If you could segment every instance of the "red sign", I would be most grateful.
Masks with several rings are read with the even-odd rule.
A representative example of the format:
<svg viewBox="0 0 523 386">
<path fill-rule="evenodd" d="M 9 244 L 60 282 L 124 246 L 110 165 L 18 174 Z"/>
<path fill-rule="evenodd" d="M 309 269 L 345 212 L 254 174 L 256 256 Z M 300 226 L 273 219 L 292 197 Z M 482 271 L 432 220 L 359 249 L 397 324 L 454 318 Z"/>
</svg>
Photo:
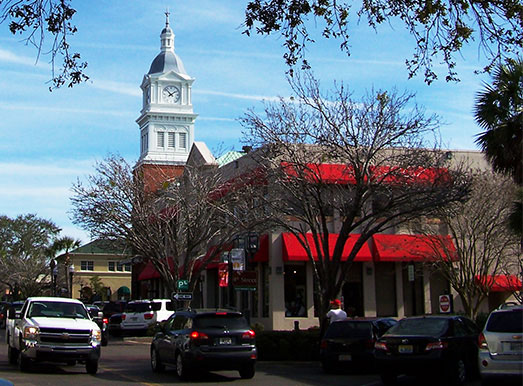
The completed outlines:
<svg viewBox="0 0 523 386">
<path fill-rule="evenodd" d="M 451 299 L 449 295 L 440 295 L 439 298 L 439 309 L 440 313 L 450 313 L 451 311 Z"/>
<path fill-rule="evenodd" d="M 218 273 L 219 287 L 227 287 L 228 285 L 228 263 L 219 263 L 218 266 Z"/>
</svg>

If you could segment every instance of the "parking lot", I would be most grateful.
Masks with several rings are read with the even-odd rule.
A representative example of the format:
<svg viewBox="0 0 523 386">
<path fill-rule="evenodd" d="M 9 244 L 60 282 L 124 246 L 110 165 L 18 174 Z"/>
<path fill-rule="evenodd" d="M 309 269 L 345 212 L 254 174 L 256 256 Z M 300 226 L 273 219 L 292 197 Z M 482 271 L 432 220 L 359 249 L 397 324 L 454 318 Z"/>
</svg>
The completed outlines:
<svg viewBox="0 0 523 386">
<path fill-rule="evenodd" d="M 14 366 L 8 364 L 7 357 L 7 349 L 4 339 L 5 330 L 0 330 L 0 378 L 11 382 L 15 385 L 53 385 L 63 384 L 79 386 L 84 385 L 128 384 L 153 385 L 182 384 L 176 376 L 174 369 L 167 369 L 164 373 L 158 374 L 152 372 L 149 361 L 149 347 L 150 337 L 139 337 L 111 338 L 108 345 L 102 349 L 99 372 L 94 376 L 86 374 L 84 365 L 68 366 L 59 366 L 52 364 L 37 364 L 27 373 L 22 373 Z M 248 380 L 242 380 L 236 371 L 224 371 L 200 374 L 191 379 L 190 384 L 199 385 L 221 384 L 248 385 L 323 385 L 380 386 L 381 382 L 378 376 L 374 374 L 349 374 L 345 373 L 331 374 L 324 374 L 321 369 L 320 364 L 316 362 L 258 362 L 255 378 Z M 414 378 L 401 377 L 398 385 L 407 386 L 419 385 L 419 381 Z M 479 386 L 479 381 L 467 383 L 467 386 Z"/>
</svg>

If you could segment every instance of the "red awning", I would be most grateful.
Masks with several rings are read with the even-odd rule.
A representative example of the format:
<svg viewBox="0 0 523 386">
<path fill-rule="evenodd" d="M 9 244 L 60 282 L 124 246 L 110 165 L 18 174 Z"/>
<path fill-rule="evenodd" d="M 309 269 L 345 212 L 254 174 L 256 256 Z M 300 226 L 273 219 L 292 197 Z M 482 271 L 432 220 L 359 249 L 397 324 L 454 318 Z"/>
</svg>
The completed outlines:
<svg viewBox="0 0 523 386">
<path fill-rule="evenodd" d="M 522 291 L 522 281 L 515 275 L 477 275 L 475 279 L 476 279 L 476 283 L 483 285 L 490 289 L 490 292 L 507 292 Z"/>
<path fill-rule="evenodd" d="M 283 261 L 308 261 L 307 253 L 296 237 L 290 233 L 282 233 L 283 243 Z M 345 244 L 342 256 L 342 261 L 346 261 L 356 242 L 359 237 L 359 234 L 351 234 Z M 372 255 L 367 243 L 366 242 L 358 252 L 354 261 L 359 262 L 368 261 L 372 261 Z M 317 255 L 313 237 L 311 233 L 306 234 L 308 246 L 309 244 L 314 258 L 317 261 Z M 329 234 L 329 254 L 332 255 L 338 236 L 337 234 Z"/>
<path fill-rule="evenodd" d="M 153 261 L 148 261 L 141 273 L 139 275 L 137 280 L 139 281 L 153 279 L 159 278 L 160 276 L 159 272 L 156 270 L 152 262 Z"/>
<path fill-rule="evenodd" d="M 414 167 L 404 168 L 388 166 L 372 166 L 367 171 L 367 175 L 364 176 L 365 181 L 370 180 L 374 182 L 381 181 L 388 184 L 431 183 L 448 181 L 450 177 L 447 169 L 443 168 L 432 168 Z M 354 170 L 351 166 L 344 164 L 316 164 L 310 163 L 299 166 L 295 164 L 287 162 L 282 162 L 281 165 L 286 174 L 290 177 L 302 177 L 313 183 L 340 184 L 356 184 L 356 178 Z"/>
<path fill-rule="evenodd" d="M 450 254 L 451 261 L 457 261 L 457 255 L 455 246 L 450 236 L 446 235 L 435 236 L 415 235 L 393 234 L 375 234 L 373 238 L 375 249 L 376 261 L 383 262 L 404 262 L 413 261 L 417 262 L 432 261 L 436 261 L 442 259 L 447 259 Z"/>
<path fill-rule="evenodd" d="M 269 250 L 269 239 L 267 234 L 265 234 L 260 237 L 259 243 L 259 247 L 258 251 L 254 254 L 252 261 L 255 262 L 268 262 Z"/>
</svg>

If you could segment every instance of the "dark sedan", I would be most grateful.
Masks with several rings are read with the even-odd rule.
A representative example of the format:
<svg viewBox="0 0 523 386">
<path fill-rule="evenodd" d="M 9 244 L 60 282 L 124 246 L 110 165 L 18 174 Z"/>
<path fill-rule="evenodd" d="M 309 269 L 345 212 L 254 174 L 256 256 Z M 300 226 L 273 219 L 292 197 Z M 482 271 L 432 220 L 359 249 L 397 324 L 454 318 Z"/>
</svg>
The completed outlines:
<svg viewBox="0 0 523 386">
<path fill-rule="evenodd" d="M 463 316 L 445 316 L 430 316 L 412 317 L 403 319 L 380 338 L 375 345 L 375 357 L 377 368 L 385 385 L 395 384 L 398 374 L 417 375 L 425 382 L 439 381 L 443 384 L 463 384 L 467 378 L 477 374 L 477 358 L 478 352 L 477 341 L 479 330 L 475 323 Z"/>
<path fill-rule="evenodd" d="M 373 369 L 374 358 L 373 355 L 375 342 L 380 337 L 391 327 L 397 323 L 396 319 L 388 318 L 362 318 L 348 319 L 333 322 L 329 325 L 323 338 L 320 345 L 320 357 L 323 370 L 327 373 L 340 369 L 363 370 L 369 370 Z"/>
</svg>

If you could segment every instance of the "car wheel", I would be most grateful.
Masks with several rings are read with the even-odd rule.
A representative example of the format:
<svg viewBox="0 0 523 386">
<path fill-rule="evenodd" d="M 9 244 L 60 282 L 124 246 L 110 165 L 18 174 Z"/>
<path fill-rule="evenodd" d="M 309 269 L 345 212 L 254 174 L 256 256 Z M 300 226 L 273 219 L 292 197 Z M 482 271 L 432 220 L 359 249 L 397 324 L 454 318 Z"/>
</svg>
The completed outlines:
<svg viewBox="0 0 523 386">
<path fill-rule="evenodd" d="M 31 364 L 31 360 L 21 353 L 19 353 L 18 358 L 18 367 L 21 372 L 26 372 L 30 370 Z"/>
<path fill-rule="evenodd" d="M 245 366 L 239 370 L 240 377 L 243 379 L 251 379 L 254 377 L 255 373 L 255 366 L 254 364 L 250 364 L 250 365 Z"/>
<path fill-rule="evenodd" d="M 322 368 L 325 373 L 330 374 L 334 372 L 334 367 L 331 363 L 324 361 L 322 361 Z"/>
<path fill-rule="evenodd" d="M 184 380 L 188 379 L 189 375 L 189 372 L 185 363 L 180 353 L 178 353 L 176 357 L 176 373 L 180 380 Z"/>
<path fill-rule="evenodd" d="M 151 361 L 151 367 L 154 372 L 161 372 L 165 370 L 165 367 L 161 361 L 157 350 L 153 348 L 151 348 L 151 357 L 150 355 Z"/>
<path fill-rule="evenodd" d="M 86 369 L 87 373 L 93 375 L 97 373 L 98 367 L 98 360 L 92 360 L 88 359 L 86 362 Z"/>
<path fill-rule="evenodd" d="M 102 339 L 101 345 L 103 346 L 107 346 L 108 344 L 108 338 L 105 334 L 104 336 L 103 334 Z"/>
<path fill-rule="evenodd" d="M 455 364 L 454 369 L 454 374 L 452 374 L 453 379 L 451 379 L 451 384 L 458 385 L 462 385 L 465 383 L 467 376 L 467 368 L 465 363 L 463 359 L 459 358 Z"/>
<path fill-rule="evenodd" d="M 18 358 L 19 353 L 17 349 L 8 345 L 8 360 L 10 364 L 15 365 L 17 364 Z"/>
<path fill-rule="evenodd" d="M 380 376 L 381 380 L 384 385 L 396 385 L 397 381 L 397 375 L 393 373 L 381 373 Z"/>
</svg>

